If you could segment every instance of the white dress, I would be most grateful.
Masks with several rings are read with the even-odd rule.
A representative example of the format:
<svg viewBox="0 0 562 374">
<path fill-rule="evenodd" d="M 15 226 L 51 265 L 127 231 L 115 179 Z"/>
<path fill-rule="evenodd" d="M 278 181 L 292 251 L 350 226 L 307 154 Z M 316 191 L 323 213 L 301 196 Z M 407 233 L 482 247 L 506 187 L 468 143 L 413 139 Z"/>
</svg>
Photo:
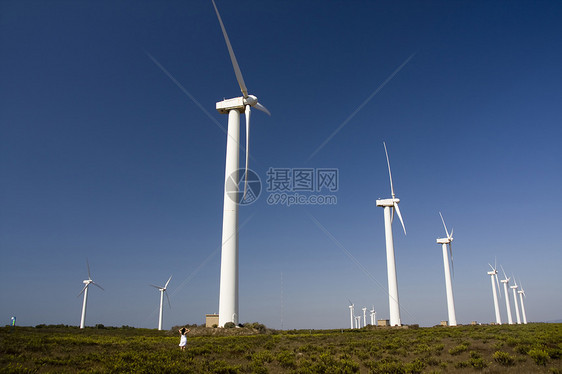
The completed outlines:
<svg viewBox="0 0 562 374">
<path fill-rule="evenodd" d="M 187 342 L 187 336 L 185 335 L 181 335 L 179 346 L 182 347 L 186 346 Z"/>
</svg>

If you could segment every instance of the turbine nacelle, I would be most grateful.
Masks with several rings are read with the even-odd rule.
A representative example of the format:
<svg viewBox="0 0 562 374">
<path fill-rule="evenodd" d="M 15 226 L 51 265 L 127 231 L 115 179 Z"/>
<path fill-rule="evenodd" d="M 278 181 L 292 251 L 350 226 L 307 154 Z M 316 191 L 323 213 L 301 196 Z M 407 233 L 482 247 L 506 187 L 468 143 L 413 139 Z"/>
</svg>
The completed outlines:
<svg viewBox="0 0 562 374">
<path fill-rule="evenodd" d="M 383 207 L 394 207 L 394 205 L 399 203 L 400 201 L 400 199 L 396 198 L 391 198 L 389 199 L 380 199 L 376 200 L 376 206 Z"/>
<path fill-rule="evenodd" d="M 450 244 L 453 240 L 452 236 L 451 238 L 440 238 L 436 239 L 436 242 L 439 244 Z"/>
</svg>

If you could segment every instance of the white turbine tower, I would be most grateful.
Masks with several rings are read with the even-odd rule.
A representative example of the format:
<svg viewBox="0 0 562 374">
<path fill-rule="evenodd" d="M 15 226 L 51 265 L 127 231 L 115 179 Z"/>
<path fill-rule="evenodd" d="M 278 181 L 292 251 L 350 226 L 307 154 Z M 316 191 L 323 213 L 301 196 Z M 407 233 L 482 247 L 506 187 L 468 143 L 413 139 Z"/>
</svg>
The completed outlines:
<svg viewBox="0 0 562 374">
<path fill-rule="evenodd" d="M 366 320 L 366 314 L 367 308 L 365 307 L 362 308 L 363 314 L 363 326 L 365 327 L 367 325 Z"/>
<path fill-rule="evenodd" d="M 361 320 L 361 316 L 355 316 L 356 328 L 359 329 L 361 328 L 361 324 L 360 326 Z"/>
<path fill-rule="evenodd" d="M 371 324 L 372 326 L 376 326 L 376 314 L 374 304 L 373 307 L 370 311 Z"/>
<path fill-rule="evenodd" d="M 389 173 L 391 192 L 392 198 L 388 199 L 380 199 L 376 201 L 376 206 L 383 207 L 384 211 L 385 234 L 386 242 L 387 268 L 389 300 L 390 322 L 390 326 L 401 326 L 400 311 L 398 292 L 396 269 L 393 239 L 392 228 L 393 217 L 395 211 L 400 220 L 405 234 L 406 232 L 404 224 L 398 205 L 400 201 L 399 199 L 395 197 L 390 166 L 389 159 L 385 143 L 383 141 Z"/>
<path fill-rule="evenodd" d="M 514 280 L 514 285 L 509 287 L 512 289 L 513 293 L 515 308 L 516 312 L 517 324 L 521 324 L 521 321 L 519 309 L 517 298 L 517 290 L 518 286 L 515 278 L 513 276 Z"/>
<path fill-rule="evenodd" d="M 269 111 L 259 103 L 256 96 L 249 95 L 232 47 L 217 7 L 214 0 L 212 2 L 218 18 L 237 80 L 243 96 L 225 100 L 216 103 L 216 109 L 222 114 L 228 114 L 228 124 L 225 175 L 222 240 L 220 284 L 219 309 L 219 326 L 223 328 L 225 323 L 232 322 L 237 325 L 239 317 L 238 286 L 238 200 L 242 201 L 246 198 L 248 173 L 250 113 L 252 106 L 270 115 Z M 239 162 L 240 112 L 245 112 L 246 124 L 246 157 L 244 191 L 240 200 L 240 194 L 238 190 L 239 181 L 238 176 Z"/>
<path fill-rule="evenodd" d="M 350 328 L 353 329 L 354 327 L 354 304 L 349 301 L 350 303 L 349 307 L 350 311 L 350 323 L 351 321 Z"/>
<path fill-rule="evenodd" d="M 510 304 L 509 297 L 508 289 L 510 278 L 508 278 L 503 268 L 504 267 L 500 265 L 503 273 L 504 275 L 504 279 L 500 281 L 504 286 L 504 290 L 506 306 L 507 311 L 508 321 L 509 324 L 513 324 L 513 322 Z"/>
<path fill-rule="evenodd" d="M 524 290 L 522 284 L 521 285 L 521 289 L 518 291 L 517 291 L 520 297 L 521 307 L 523 322 L 525 324 L 527 324 L 527 320 L 526 315 L 524 303 L 524 297 L 526 297 L 525 291 Z"/>
<path fill-rule="evenodd" d="M 163 312 L 163 306 L 164 294 L 166 294 L 167 300 L 170 308 L 172 307 L 171 306 L 167 291 L 167 287 L 172 277 L 171 275 L 170 277 L 163 287 L 154 285 L 149 285 L 159 290 L 160 292 L 160 302 L 159 315 L 158 330 L 162 330 Z"/>
<path fill-rule="evenodd" d="M 82 290 L 78 295 L 79 297 L 82 293 L 84 294 L 82 310 L 81 317 L 80 327 L 82 330 L 85 326 L 86 311 L 88 291 L 90 284 L 92 284 L 103 290 L 104 290 L 101 286 L 96 283 L 91 279 L 89 263 L 87 259 L 87 261 L 88 279 L 83 281 L 85 285 Z"/>
<path fill-rule="evenodd" d="M 497 293 L 499 291 L 501 296 L 501 294 L 497 273 L 497 267 L 493 267 L 490 263 L 489 265 L 492 270 L 487 272 L 487 274 L 491 276 L 491 280 L 493 296 L 494 305 L 495 311 L 496 323 L 501 325 L 501 318 L 499 308 L 498 297 Z M 497 291 L 496 290 L 496 284 L 497 286 Z"/>
<path fill-rule="evenodd" d="M 439 213 L 446 233 L 446 238 L 441 238 L 437 239 L 437 243 L 442 245 L 443 258 L 444 264 L 445 279 L 447 300 L 448 312 L 449 326 L 457 326 L 453 293 L 452 286 L 451 273 L 449 265 L 449 258 L 448 254 L 450 254 L 451 267 L 453 267 L 453 259 L 451 242 L 453 241 L 453 229 L 450 234 L 449 234 L 442 215 L 440 211 Z"/>
</svg>

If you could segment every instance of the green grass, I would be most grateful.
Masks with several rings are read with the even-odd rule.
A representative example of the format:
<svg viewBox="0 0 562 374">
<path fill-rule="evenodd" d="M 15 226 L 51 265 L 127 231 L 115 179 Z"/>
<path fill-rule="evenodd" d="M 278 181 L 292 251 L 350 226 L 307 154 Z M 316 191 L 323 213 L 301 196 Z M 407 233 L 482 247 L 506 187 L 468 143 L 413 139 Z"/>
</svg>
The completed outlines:
<svg viewBox="0 0 562 374">
<path fill-rule="evenodd" d="M 189 335 L 187 351 L 180 351 L 178 330 L 162 331 L 146 329 L 102 327 L 81 329 L 67 326 L 51 326 L 0 328 L 0 373 L 8 373 L 254 373 L 454 373 L 471 372 L 494 373 L 562 373 L 562 324 L 542 324 L 487 326 L 468 326 L 421 328 L 366 328 L 358 330 L 307 330 L 273 331 L 260 324 L 250 324 L 248 328 L 218 329 L 193 328 Z"/>
</svg>

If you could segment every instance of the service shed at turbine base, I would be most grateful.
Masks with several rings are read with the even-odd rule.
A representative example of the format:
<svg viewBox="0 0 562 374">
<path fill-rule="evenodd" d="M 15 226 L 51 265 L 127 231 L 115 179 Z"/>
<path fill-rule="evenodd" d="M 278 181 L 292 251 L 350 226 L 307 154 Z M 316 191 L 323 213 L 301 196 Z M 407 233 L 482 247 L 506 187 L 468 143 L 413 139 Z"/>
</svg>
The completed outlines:
<svg viewBox="0 0 562 374">
<path fill-rule="evenodd" d="M 377 322 L 377 326 L 390 326 L 390 320 L 388 319 L 379 319 Z"/>
<path fill-rule="evenodd" d="M 219 315 L 217 314 L 206 314 L 206 327 L 209 328 L 217 327 L 219 322 Z"/>
</svg>

